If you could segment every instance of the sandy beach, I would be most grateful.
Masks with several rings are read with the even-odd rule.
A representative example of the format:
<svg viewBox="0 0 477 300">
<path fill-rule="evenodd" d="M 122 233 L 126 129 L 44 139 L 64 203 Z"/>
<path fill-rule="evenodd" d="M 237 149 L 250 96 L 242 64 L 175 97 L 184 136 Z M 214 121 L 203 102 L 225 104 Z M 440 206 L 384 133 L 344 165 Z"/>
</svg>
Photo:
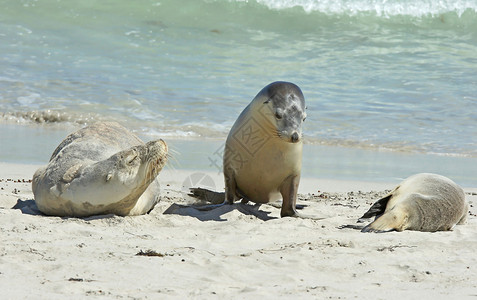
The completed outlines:
<svg viewBox="0 0 477 300">
<path fill-rule="evenodd" d="M 110 299 L 220 299 L 275 299 L 279 298 L 314 299 L 418 299 L 464 299 L 477 297 L 477 258 L 475 251 L 477 244 L 477 188 L 465 188 L 467 201 L 472 204 L 467 223 L 449 232 L 426 233 L 409 231 L 380 234 L 363 233 L 352 229 L 338 229 L 339 225 L 354 224 L 372 203 L 398 182 L 380 183 L 327 180 L 306 178 L 301 181 L 299 204 L 307 205 L 302 212 L 327 217 L 320 221 L 289 218 L 279 218 L 279 209 L 270 205 L 263 205 L 253 213 L 238 204 L 204 212 L 179 206 L 193 202 L 184 192 L 194 171 L 165 169 L 161 172 L 162 200 L 149 215 L 130 217 L 100 216 L 82 219 L 43 216 L 36 212 L 29 180 L 38 166 L 0 163 L 0 285 L 3 299 L 80 299 L 88 297 Z M 217 190 L 223 189 L 222 176 L 217 173 L 207 173 L 216 185 Z"/>
</svg>

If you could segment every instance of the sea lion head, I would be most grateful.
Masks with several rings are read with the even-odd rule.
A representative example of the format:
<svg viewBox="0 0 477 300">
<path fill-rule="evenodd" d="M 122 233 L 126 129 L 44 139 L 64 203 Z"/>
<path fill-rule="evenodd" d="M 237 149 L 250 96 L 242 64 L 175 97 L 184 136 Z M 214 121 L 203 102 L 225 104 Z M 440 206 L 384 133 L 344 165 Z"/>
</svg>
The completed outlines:
<svg viewBox="0 0 477 300">
<path fill-rule="evenodd" d="M 115 154 L 108 159 L 111 164 L 114 165 L 107 173 L 106 178 L 106 182 L 119 182 L 127 187 L 135 187 L 143 185 L 147 186 L 153 181 L 164 166 L 167 161 L 168 145 L 161 139 L 152 141 L 142 145 L 135 146 Z"/>
<path fill-rule="evenodd" d="M 295 84 L 287 82 L 273 82 L 267 86 L 258 94 L 256 98 L 262 99 L 264 107 L 261 110 L 266 117 L 274 126 L 278 137 L 287 142 L 294 143 L 302 142 L 302 125 L 306 117 L 306 109 L 304 96 L 300 88 Z"/>
</svg>

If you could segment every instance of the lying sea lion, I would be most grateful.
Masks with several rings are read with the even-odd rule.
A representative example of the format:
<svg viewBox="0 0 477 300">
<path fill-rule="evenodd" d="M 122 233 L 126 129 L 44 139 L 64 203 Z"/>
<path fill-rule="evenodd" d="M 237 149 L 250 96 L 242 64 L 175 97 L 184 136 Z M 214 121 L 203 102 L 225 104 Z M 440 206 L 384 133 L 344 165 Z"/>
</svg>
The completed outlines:
<svg viewBox="0 0 477 300">
<path fill-rule="evenodd" d="M 406 179 L 389 194 L 375 203 L 371 207 L 360 219 L 370 218 L 376 215 L 376 219 L 368 225 L 362 228 L 362 232 L 381 232 L 411 230 L 431 232 L 451 230 L 457 224 L 461 224 L 465 223 L 469 208 L 468 204 L 465 200 L 465 195 L 463 189 L 451 180 L 441 175 L 425 173 L 421 173 L 412 176 Z"/>
<path fill-rule="evenodd" d="M 38 169 L 33 176 L 32 187 L 36 204 L 41 212 L 47 215 L 81 217 L 102 214 L 114 214 L 122 216 L 144 214 L 151 210 L 159 200 L 159 183 L 156 177 L 166 163 L 168 150 L 167 144 L 162 140 L 151 141 L 145 144 L 135 135 L 122 126 L 115 122 L 99 122 L 71 134 L 63 140 L 53 153 L 47 166 Z"/>
</svg>

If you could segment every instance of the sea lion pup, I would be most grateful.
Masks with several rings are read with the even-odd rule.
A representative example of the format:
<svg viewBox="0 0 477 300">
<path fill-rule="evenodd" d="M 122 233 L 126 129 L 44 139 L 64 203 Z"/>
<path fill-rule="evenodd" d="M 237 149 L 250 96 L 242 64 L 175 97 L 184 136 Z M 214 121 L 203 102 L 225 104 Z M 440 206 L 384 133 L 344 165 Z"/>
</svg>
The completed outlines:
<svg viewBox="0 0 477 300">
<path fill-rule="evenodd" d="M 296 202 L 302 163 L 302 124 L 306 117 L 305 106 L 305 100 L 302 92 L 297 85 L 287 82 L 274 82 L 263 88 L 239 116 L 228 135 L 225 146 L 223 160 L 223 168 L 225 183 L 225 196 L 217 197 L 218 193 L 196 189 L 191 189 L 192 194 L 209 199 L 225 199 L 224 203 L 233 204 L 236 200 L 243 199 L 242 204 L 249 201 L 259 204 L 267 203 L 283 198 L 280 216 L 300 216 L 296 210 Z"/>
<path fill-rule="evenodd" d="M 114 214 L 122 216 L 144 214 L 151 210 L 159 200 L 159 183 L 156 177 L 167 161 L 168 146 L 163 140 L 151 141 L 145 144 L 135 135 L 122 126 L 115 122 L 99 122 L 71 134 L 64 139 L 53 153 L 47 166 L 38 169 L 33 176 L 32 185 L 35 201 L 40 211 L 47 215 L 81 217 L 102 214 Z"/>
<path fill-rule="evenodd" d="M 381 232 L 411 230 L 430 232 L 451 230 L 457 224 L 461 224 L 465 223 L 469 207 L 465 200 L 465 195 L 463 189 L 451 180 L 441 175 L 425 173 L 421 173 L 412 176 L 406 179 L 389 194 L 375 203 L 371 207 L 360 219 L 369 218 L 376 216 L 376 219 L 368 225 L 362 228 L 362 232 Z"/>
</svg>

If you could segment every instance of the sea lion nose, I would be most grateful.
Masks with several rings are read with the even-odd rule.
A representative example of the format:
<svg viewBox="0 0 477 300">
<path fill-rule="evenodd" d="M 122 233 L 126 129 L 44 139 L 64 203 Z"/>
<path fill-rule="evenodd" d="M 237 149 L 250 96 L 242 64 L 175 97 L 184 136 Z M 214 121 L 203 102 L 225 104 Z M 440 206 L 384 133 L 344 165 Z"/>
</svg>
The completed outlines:
<svg viewBox="0 0 477 300">
<path fill-rule="evenodd" d="M 297 132 L 294 132 L 291 136 L 291 142 L 294 143 L 298 142 L 299 140 L 299 136 Z"/>
</svg>

